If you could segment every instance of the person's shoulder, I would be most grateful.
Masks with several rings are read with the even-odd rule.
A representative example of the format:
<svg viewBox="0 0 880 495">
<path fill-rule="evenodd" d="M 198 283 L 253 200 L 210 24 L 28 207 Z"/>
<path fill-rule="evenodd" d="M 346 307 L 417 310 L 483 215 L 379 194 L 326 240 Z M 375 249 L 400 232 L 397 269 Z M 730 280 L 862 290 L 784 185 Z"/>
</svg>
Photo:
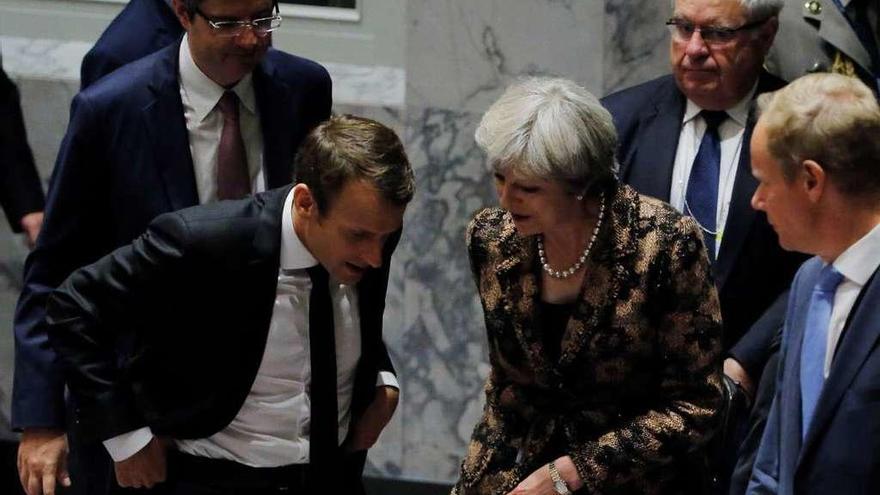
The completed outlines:
<svg viewBox="0 0 880 495">
<path fill-rule="evenodd" d="M 266 55 L 263 64 L 264 69 L 267 74 L 280 80 L 289 83 L 317 82 L 330 84 L 330 77 L 326 68 L 318 62 L 302 57 L 278 50 L 270 48 Z"/>
<path fill-rule="evenodd" d="M 651 80 L 643 83 L 620 90 L 610 94 L 601 99 L 601 103 L 613 114 L 617 111 L 621 111 L 628 108 L 639 109 L 652 102 L 668 96 L 670 91 L 677 91 L 677 87 L 673 76 L 669 74 Z"/>
<path fill-rule="evenodd" d="M 509 220 L 509 216 L 504 209 L 497 207 L 489 207 L 478 211 L 470 222 L 467 228 L 468 237 L 479 237 L 483 239 L 490 239 L 499 236 L 506 227 L 512 227 L 512 223 Z"/>
<path fill-rule="evenodd" d="M 176 55 L 179 45 L 175 43 L 156 52 L 130 63 L 123 65 L 114 71 L 99 79 L 78 94 L 77 98 L 97 104 L 102 104 L 114 108 L 124 108 L 150 94 L 148 88 L 160 71 L 168 71 L 173 70 L 174 65 L 169 58 Z"/>
<path fill-rule="evenodd" d="M 666 202 L 651 196 L 643 195 L 631 187 L 625 184 L 621 184 L 618 199 L 618 204 L 623 203 L 627 205 L 636 205 L 636 225 L 645 227 L 650 231 L 655 231 L 665 238 L 691 234 L 697 231 L 698 227 L 692 218 L 684 215 Z"/>
</svg>

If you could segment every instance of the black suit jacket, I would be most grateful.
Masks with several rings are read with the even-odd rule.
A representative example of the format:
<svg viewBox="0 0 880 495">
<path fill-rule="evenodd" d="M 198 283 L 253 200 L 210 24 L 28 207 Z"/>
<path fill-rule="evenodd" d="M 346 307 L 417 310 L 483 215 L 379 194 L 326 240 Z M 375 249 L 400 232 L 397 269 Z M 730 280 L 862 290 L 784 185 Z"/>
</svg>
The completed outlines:
<svg viewBox="0 0 880 495">
<path fill-rule="evenodd" d="M 72 104 L 70 124 L 60 149 L 49 190 L 45 220 L 39 241 L 25 264 L 25 284 L 18 302 L 15 319 L 16 357 L 12 419 L 13 427 L 64 427 L 63 380 L 46 337 L 45 306 L 49 293 L 75 269 L 88 264 L 140 235 L 156 215 L 199 204 L 178 78 L 178 43 L 121 68 L 78 94 Z M 331 81 L 325 69 L 314 62 L 270 49 L 262 63 L 252 73 L 263 138 L 263 167 L 269 189 L 291 183 L 295 153 L 305 134 L 330 115 Z"/>
<path fill-rule="evenodd" d="M 115 17 L 83 59 L 81 67 L 81 89 L 85 89 L 102 77 L 122 66 L 139 59 L 171 44 L 180 38 L 183 33 L 183 28 L 173 11 L 164 0 L 130 0 L 123 10 Z"/>
<path fill-rule="evenodd" d="M 759 376 L 769 354 L 776 331 L 759 327 L 738 345 L 751 326 L 789 285 L 795 272 L 805 257 L 799 254 L 784 251 L 779 245 L 777 236 L 767 221 L 766 214 L 751 209 L 750 200 L 758 184 L 751 174 L 748 146 L 754 125 L 754 118 L 750 117 L 744 135 L 744 144 L 736 174 L 724 240 L 713 268 L 713 275 L 719 292 L 724 328 L 724 347 L 755 377 Z M 601 101 L 613 115 L 620 142 L 618 155 L 621 179 L 642 193 L 669 201 L 675 156 L 687 100 L 676 84 L 673 76 L 668 75 L 608 96 Z M 757 94 L 782 88 L 784 82 L 763 72 L 758 81 Z"/>
<path fill-rule="evenodd" d="M 263 356 L 275 300 L 279 267 L 281 218 L 289 186 L 237 201 L 229 201 L 186 209 L 157 217 L 144 235 L 93 264 L 74 272 L 52 296 L 48 305 L 49 337 L 63 363 L 84 435 L 99 441 L 148 425 L 157 434 L 180 438 L 205 438 L 226 427 L 237 414 L 251 388 Z M 378 369 L 392 369 L 380 334 L 393 241 L 386 249 L 382 268 L 368 271 L 358 285 L 363 353 L 358 365 L 352 407 L 355 418 L 374 397 Z M 113 344 L 120 338 L 134 342 L 132 355 L 120 364 Z M 312 416 L 335 413 L 313 409 Z"/>
<path fill-rule="evenodd" d="M 25 214 L 42 211 L 44 207 L 44 195 L 35 166 L 34 159 L 27 141 L 18 91 L 14 84 L 7 76 L 0 68 L 0 202 L 13 232 L 22 232 L 20 221 Z"/>
</svg>

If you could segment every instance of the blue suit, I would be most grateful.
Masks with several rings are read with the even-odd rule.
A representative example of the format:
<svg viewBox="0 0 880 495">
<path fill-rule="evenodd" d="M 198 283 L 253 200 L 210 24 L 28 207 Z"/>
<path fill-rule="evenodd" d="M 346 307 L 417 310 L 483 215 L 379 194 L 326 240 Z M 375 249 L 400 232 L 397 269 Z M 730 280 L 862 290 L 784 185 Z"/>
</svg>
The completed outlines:
<svg viewBox="0 0 880 495">
<path fill-rule="evenodd" d="M 173 11 L 163 0 L 130 0 L 117 17 L 113 19 L 93 47 L 84 57 L 81 68 L 81 89 L 85 89 L 99 79 L 120 67 L 157 51 L 177 41 L 183 33 L 183 29 Z"/>
<path fill-rule="evenodd" d="M 25 284 L 17 306 L 15 322 L 16 354 L 12 418 L 13 428 L 65 426 L 64 383 L 56 358 L 48 343 L 44 308 L 49 295 L 72 271 L 133 240 L 145 230 L 151 220 L 159 214 L 199 204 L 178 78 L 178 42 L 156 53 L 125 66 L 78 94 L 72 104 L 70 126 L 60 148 L 48 196 L 45 221 L 39 242 L 25 264 Z M 263 164 L 268 189 L 291 183 L 294 154 L 305 135 L 329 115 L 331 104 L 331 81 L 325 69 L 314 62 L 270 49 L 261 64 L 253 71 L 253 83 L 263 136 Z"/>
<path fill-rule="evenodd" d="M 825 382 L 806 437 L 802 443 L 800 358 L 806 319 L 811 293 L 823 264 L 819 258 L 813 258 L 800 269 L 792 285 L 784 330 L 776 393 L 758 453 L 748 493 L 798 495 L 875 494 L 880 486 L 880 362 L 880 351 L 877 346 L 880 335 L 880 320 L 875 313 L 880 300 L 880 281 L 874 275 L 865 286 L 850 314 L 828 377 Z"/>
<path fill-rule="evenodd" d="M 724 237 L 713 272 L 719 294 L 724 325 L 724 349 L 731 352 L 756 380 L 770 354 L 776 329 L 771 326 L 760 326 L 753 332 L 747 331 L 787 288 L 797 268 L 806 257 L 783 251 L 778 244 L 778 239 L 763 213 L 756 212 L 749 204 L 758 182 L 751 175 L 748 147 L 755 119 L 750 118 L 745 129 L 742 151 L 736 173 Z M 644 194 L 669 202 L 676 150 L 687 100 L 670 74 L 608 96 L 601 101 L 613 116 L 620 143 L 618 153 L 621 180 Z M 764 72 L 759 78 L 756 94 L 779 89 L 784 83 Z"/>
</svg>

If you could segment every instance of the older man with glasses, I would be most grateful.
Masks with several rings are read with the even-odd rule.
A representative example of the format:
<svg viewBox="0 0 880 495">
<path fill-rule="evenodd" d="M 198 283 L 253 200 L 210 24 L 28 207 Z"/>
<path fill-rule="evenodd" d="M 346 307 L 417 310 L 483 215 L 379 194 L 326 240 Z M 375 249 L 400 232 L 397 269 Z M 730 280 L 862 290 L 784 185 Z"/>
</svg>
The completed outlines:
<svg viewBox="0 0 880 495">
<path fill-rule="evenodd" d="M 621 179 L 643 193 L 665 200 L 681 211 L 694 217 L 702 228 L 720 297 L 724 328 L 725 373 L 750 395 L 778 341 L 778 330 L 784 315 L 784 297 L 793 275 L 804 256 L 783 251 L 765 215 L 751 209 L 749 202 L 757 184 L 750 174 L 749 140 L 755 123 L 749 109 L 757 95 L 780 88 L 784 83 L 762 70 L 763 61 L 774 40 L 783 0 L 674 0 L 672 17 L 667 21 L 671 36 L 670 60 L 673 73 L 608 96 L 602 101 L 612 113 L 620 136 L 619 158 Z M 742 433 L 724 430 L 719 477 L 720 490 L 726 483 Z"/>
<path fill-rule="evenodd" d="M 19 457 L 20 478 L 29 495 L 56 493 L 56 481 L 73 492 L 91 495 L 111 492 L 136 481 L 125 478 L 114 480 L 107 452 L 118 462 L 134 455 L 151 440 L 141 432 L 129 432 L 105 444 L 83 441 L 77 424 L 77 404 L 65 406 L 64 383 L 55 354 L 47 344 L 46 302 L 50 293 L 74 270 L 135 239 L 158 214 L 224 199 L 232 199 L 291 183 L 294 154 L 309 130 L 329 116 L 331 105 L 331 81 L 325 69 L 317 63 L 272 49 L 271 32 L 281 24 L 277 3 L 272 0 L 174 0 L 173 11 L 186 32 L 182 40 L 119 69 L 84 89 L 73 101 L 68 130 L 58 156 L 49 193 L 43 232 L 25 267 L 25 283 L 15 316 L 16 360 L 13 405 L 13 425 L 24 430 Z M 70 440 L 70 477 L 66 471 L 67 432 Z M 122 356 L 131 342 L 119 342 Z"/>
</svg>

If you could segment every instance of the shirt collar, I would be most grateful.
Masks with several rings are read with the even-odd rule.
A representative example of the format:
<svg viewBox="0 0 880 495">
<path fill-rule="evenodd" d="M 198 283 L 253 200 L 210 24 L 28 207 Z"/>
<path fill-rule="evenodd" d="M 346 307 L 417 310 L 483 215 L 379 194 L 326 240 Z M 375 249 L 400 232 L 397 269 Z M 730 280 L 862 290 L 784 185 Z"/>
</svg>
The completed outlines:
<svg viewBox="0 0 880 495">
<path fill-rule="evenodd" d="M 752 101 L 757 88 L 757 80 L 747 95 L 731 108 L 725 110 L 730 118 L 734 121 L 741 127 L 745 127 L 748 117 Z M 694 119 L 703 109 L 689 99 L 688 98 L 684 117 L 682 123 L 685 124 Z"/>
<path fill-rule="evenodd" d="M 880 263 L 880 223 L 868 233 L 844 251 L 833 263 L 835 269 L 851 281 L 862 287 L 866 283 L 877 269 Z"/>
<path fill-rule="evenodd" d="M 204 120 L 216 106 L 226 89 L 212 80 L 202 72 L 193 59 L 188 42 L 188 35 L 184 34 L 180 46 L 179 55 L 180 77 L 181 85 L 191 106 L 194 110 L 196 119 L 199 123 Z M 255 114 L 256 105 L 251 73 L 249 73 L 236 84 L 232 89 L 238 97 L 243 107 L 251 114 Z"/>
<path fill-rule="evenodd" d="M 294 194 L 291 188 L 286 198 L 284 204 L 282 218 L 280 269 L 292 270 L 309 268 L 318 264 L 318 260 L 310 253 L 294 230 L 292 204 Z"/>
</svg>

